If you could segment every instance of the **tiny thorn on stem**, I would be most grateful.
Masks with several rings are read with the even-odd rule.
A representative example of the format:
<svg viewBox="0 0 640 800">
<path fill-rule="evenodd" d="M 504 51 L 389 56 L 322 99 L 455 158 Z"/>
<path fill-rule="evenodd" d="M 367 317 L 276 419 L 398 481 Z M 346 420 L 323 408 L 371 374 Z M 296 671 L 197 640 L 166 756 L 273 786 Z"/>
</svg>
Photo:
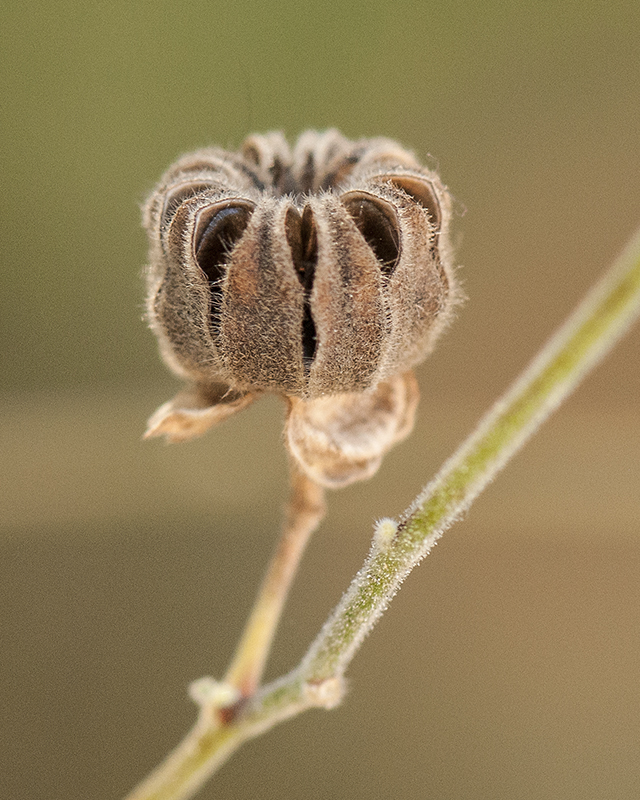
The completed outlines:
<svg viewBox="0 0 640 800">
<path fill-rule="evenodd" d="M 378 553 L 386 551 L 392 543 L 399 529 L 398 523 L 392 518 L 385 517 L 376 522 L 372 542 L 372 553 Z"/>
</svg>

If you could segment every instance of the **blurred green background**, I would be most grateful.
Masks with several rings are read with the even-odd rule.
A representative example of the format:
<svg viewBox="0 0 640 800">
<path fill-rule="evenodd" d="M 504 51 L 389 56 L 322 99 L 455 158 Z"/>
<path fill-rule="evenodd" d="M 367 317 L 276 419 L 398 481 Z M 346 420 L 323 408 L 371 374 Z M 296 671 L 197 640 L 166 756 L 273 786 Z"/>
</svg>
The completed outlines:
<svg viewBox="0 0 640 800">
<path fill-rule="evenodd" d="M 460 205 L 454 229 L 467 302 L 439 349 L 419 371 L 423 395 L 416 433 L 389 456 L 376 479 L 330 495 L 330 516 L 310 547 L 275 647 L 271 677 L 295 663 L 364 558 L 374 517 L 400 512 L 608 264 L 640 221 L 640 7 L 637 2 L 318 2 L 86 2 L 6 3 L 0 21 L 3 97 L 2 244 L 0 492 L 2 625 L 2 797 L 38 799 L 120 798 L 173 746 L 195 717 L 184 687 L 202 674 L 222 675 L 274 541 L 286 483 L 279 402 L 268 398 L 195 443 L 171 447 L 139 441 L 147 416 L 176 390 L 141 319 L 146 242 L 139 225 L 139 205 L 163 170 L 181 153 L 212 143 L 236 148 L 247 133 L 281 128 L 292 138 L 307 127 L 337 127 L 350 137 L 384 134 L 435 160 Z M 202 793 L 203 798 L 368 798 L 630 800 L 640 796 L 640 408 L 640 338 L 635 329 L 547 425 L 410 579 L 353 664 L 350 693 L 339 711 L 309 713 L 243 748 Z"/>
</svg>

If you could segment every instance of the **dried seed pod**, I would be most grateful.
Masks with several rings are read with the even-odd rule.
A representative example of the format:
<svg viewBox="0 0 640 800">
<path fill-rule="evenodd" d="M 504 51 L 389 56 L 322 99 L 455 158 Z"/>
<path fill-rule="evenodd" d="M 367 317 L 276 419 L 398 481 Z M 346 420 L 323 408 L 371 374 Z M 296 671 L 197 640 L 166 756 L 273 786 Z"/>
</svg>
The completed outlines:
<svg viewBox="0 0 640 800">
<path fill-rule="evenodd" d="M 449 318 L 457 297 L 448 244 L 451 198 L 436 174 L 421 167 L 412 156 L 387 138 L 350 142 L 336 131 L 306 132 L 300 137 L 292 152 L 280 132 L 247 138 L 238 154 L 210 148 L 182 158 L 166 174 L 145 205 L 143 220 L 151 241 L 148 277 L 148 316 L 167 364 L 192 385 L 153 415 L 147 435 L 165 434 L 172 440 L 190 438 L 253 401 L 262 392 L 276 392 L 289 399 L 286 440 L 293 455 L 312 478 L 327 485 L 343 485 L 375 472 L 383 453 L 410 430 L 418 394 L 409 371 L 427 355 Z"/>
</svg>

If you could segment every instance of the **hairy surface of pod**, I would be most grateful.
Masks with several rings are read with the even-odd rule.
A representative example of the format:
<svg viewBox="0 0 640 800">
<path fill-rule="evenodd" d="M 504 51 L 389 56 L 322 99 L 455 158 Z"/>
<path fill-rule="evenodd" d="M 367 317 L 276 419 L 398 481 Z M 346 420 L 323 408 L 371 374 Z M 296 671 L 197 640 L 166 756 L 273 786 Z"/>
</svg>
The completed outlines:
<svg viewBox="0 0 640 800">
<path fill-rule="evenodd" d="M 162 433 L 175 440 L 192 436 L 244 406 L 262 392 L 276 392 L 288 398 L 287 440 L 294 457 L 311 474 L 306 435 L 334 456 L 332 466 L 315 469 L 315 478 L 329 485 L 342 485 L 374 471 L 382 453 L 410 429 L 417 396 L 410 370 L 427 355 L 447 321 L 457 296 L 448 248 L 450 196 L 436 174 L 421 167 L 410 154 L 386 138 L 349 142 L 336 131 L 303 133 L 292 152 L 281 133 L 249 137 L 237 154 L 209 148 L 180 159 L 165 175 L 144 208 L 144 223 L 151 241 L 147 312 L 167 365 L 189 382 L 191 387 L 160 409 L 150 422 L 150 434 Z M 359 449 L 350 473 L 343 439 L 350 426 L 348 409 L 365 403 L 372 418 L 379 418 L 383 407 L 398 419 L 395 427 L 384 421 L 384 443 L 373 456 Z M 333 407 L 341 421 L 337 435 L 331 417 Z"/>
</svg>

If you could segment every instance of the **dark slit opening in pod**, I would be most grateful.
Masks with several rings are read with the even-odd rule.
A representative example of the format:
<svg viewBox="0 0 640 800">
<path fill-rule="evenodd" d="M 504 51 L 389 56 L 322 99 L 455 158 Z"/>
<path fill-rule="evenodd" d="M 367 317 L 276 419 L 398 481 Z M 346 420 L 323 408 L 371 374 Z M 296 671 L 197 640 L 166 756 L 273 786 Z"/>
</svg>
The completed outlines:
<svg viewBox="0 0 640 800">
<path fill-rule="evenodd" d="M 317 347 L 316 327 L 311 312 L 310 301 L 318 255 L 317 234 L 312 209 L 307 205 L 301 214 L 294 206 L 288 209 L 285 220 L 285 228 L 295 270 L 304 292 L 304 308 L 302 326 L 302 347 L 305 369 L 309 370 L 314 358 Z"/>
<path fill-rule="evenodd" d="M 194 253 L 197 264 L 206 276 L 209 284 L 211 302 L 210 307 L 210 321 L 214 331 L 218 329 L 223 280 L 225 275 L 225 268 L 233 248 L 245 232 L 254 209 L 253 204 L 234 201 L 227 201 L 204 209 L 198 214 L 194 232 Z"/>
<path fill-rule="evenodd" d="M 387 277 L 392 274 L 398 262 L 400 254 L 400 238 L 397 218 L 393 207 L 385 201 L 372 195 L 362 192 L 353 191 L 342 195 L 342 201 L 363 237 L 380 263 L 382 274 Z"/>
</svg>

